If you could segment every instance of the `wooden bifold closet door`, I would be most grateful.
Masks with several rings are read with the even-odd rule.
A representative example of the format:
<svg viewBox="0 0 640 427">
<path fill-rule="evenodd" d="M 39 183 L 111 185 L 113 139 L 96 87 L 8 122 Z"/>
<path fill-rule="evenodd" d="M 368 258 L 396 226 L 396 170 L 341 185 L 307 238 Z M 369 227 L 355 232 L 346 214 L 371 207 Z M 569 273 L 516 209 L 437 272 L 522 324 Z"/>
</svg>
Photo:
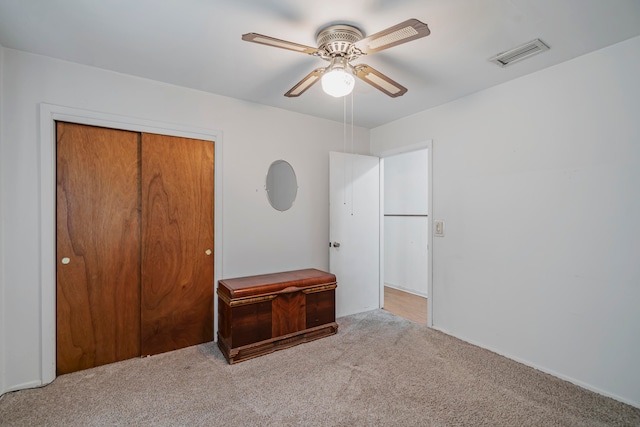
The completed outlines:
<svg viewBox="0 0 640 427">
<path fill-rule="evenodd" d="M 213 142 L 57 122 L 57 373 L 62 374 L 139 356 L 159 353 L 213 340 Z"/>
</svg>

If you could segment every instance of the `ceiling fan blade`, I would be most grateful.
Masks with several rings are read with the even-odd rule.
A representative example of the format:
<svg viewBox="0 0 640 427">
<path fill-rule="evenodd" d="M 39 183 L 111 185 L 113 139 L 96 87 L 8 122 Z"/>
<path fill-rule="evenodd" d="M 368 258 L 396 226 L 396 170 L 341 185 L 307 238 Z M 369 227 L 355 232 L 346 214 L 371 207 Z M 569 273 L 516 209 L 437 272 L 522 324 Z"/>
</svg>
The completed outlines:
<svg viewBox="0 0 640 427">
<path fill-rule="evenodd" d="M 326 68 L 318 68 L 310 73 L 306 76 L 298 83 L 285 94 L 286 97 L 298 97 L 319 80 L 324 72 Z"/>
<path fill-rule="evenodd" d="M 393 98 L 401 96 L 407 92 L 407 88 L 406 88 L 378 71 L 365 64 L 358 64 L 353 66 L 354 74 L 360 79 Z"/>
<path fill-rule="evenodd" d="M 427 25 L 416 19 L 410 19 L 406 21 L 379 32 L 363 39 L 355 43 L 355 47 L 365 54 L 370 54 L 429 35 L 430 31 Z"/>
<path fill-rule="evenodd" d="M 242 35 L 242 40 L 285 49 L 308 54 L 313 55 L 320 51 L 316 48 L 295 43 L 270 37 L 255 33 L 249 33 Z"/>
</svg>

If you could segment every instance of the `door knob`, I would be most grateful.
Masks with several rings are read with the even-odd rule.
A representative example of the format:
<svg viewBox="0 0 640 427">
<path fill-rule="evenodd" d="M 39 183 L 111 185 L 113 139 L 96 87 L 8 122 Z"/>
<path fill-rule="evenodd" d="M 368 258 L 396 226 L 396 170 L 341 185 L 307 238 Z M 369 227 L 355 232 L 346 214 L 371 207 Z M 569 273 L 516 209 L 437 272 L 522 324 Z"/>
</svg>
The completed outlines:
<svg viewBox="0 0 640 427">
<path fill-rule="evenodd" d="M 209 255 L 213 254 L 212 253 L 211 249 L 207 249 L 205 252 L 205 254 L 209 256 Z"/>
<path fill-rule="evenodd" d="M 336 248 L 340 247 L 340 243 L 338 242 L 334 242 L 333 241 L 332 246 Z"/>
<path fill-rule="evenodd" d="M 70 258 L 66 257 L 64 257 L 61 259 L 61 263 L 65 265 L 69 264 L 70 262 Z"/>
</svg>

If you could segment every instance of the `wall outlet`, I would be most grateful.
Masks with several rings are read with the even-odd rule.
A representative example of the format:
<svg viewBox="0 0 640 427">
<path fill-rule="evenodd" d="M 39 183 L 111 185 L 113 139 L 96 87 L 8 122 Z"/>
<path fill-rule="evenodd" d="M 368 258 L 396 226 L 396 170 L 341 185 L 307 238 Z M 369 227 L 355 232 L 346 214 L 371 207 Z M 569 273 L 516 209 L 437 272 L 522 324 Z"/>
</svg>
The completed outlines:
<svg viewBox="0 0 640 427">
<path fill-rule="evenodd" d="M 438 237 L 444 237 L 444 221 L 442 220 L 437 220 L 434 222 L 434 226 L 435 230 L 434 235 Z"/>
</svg>

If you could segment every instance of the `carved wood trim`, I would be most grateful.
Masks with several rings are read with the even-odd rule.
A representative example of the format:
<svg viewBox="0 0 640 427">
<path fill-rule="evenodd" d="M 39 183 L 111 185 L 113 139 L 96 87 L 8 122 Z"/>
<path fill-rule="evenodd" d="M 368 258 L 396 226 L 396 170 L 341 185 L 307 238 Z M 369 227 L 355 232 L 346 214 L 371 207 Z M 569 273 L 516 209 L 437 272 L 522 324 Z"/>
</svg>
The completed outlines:
<svg viewBox="0 0 640 427">
<path fill-rule="evenodd" d="M 328 290 L 332 290 L 337 288 L 337 284 L 335 281 L 334 283 L 330 283 L 325 285 L 315 287 L 301 290 L 303 293 L 308 294 L 326 291 Z"/>
<path fill-rule="evenodd" d="M 283 349 L 332 335 L 336 334 L 338 330 L 338 324 L 335 322 L 293 333 L 232 349 L 228 347 L 227 341 L 218 335 L 218 346 L 223 354 L 230 364 L 232 364 L 274 352 Z"/>
<path fill-rule="evenodd" d="M 275 294 L 261 296 L 251 297 L 240 299 L 231 299 L 225 294 L 218 291 L 217 294 L 220 299 L 226 304 L 231 307 L 235 307 L 245 305 L 258 303 L 263 302 L 270 301 L 274 299 L 279 295 Z"/>
</svg>

